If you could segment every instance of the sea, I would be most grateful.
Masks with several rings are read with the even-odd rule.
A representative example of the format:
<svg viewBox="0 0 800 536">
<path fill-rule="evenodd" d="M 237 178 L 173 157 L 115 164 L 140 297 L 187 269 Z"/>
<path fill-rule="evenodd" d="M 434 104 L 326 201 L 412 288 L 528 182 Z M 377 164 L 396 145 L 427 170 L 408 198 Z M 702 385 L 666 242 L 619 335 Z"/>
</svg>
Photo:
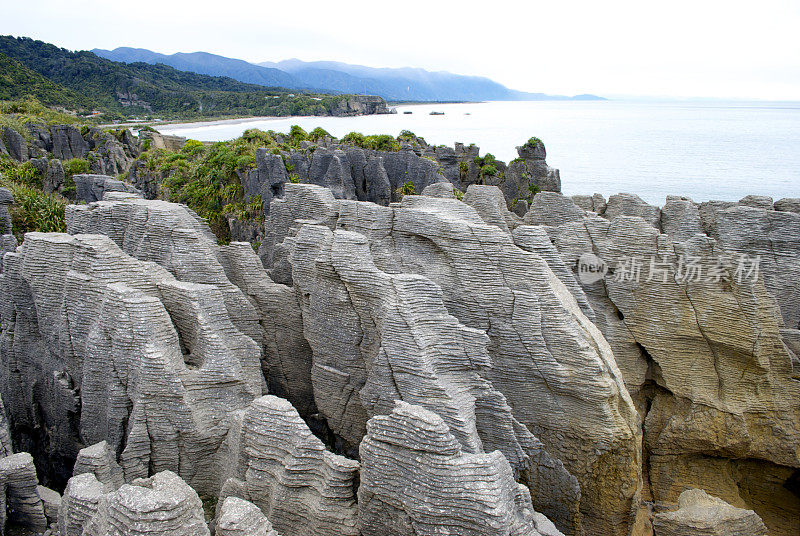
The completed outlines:
<svg viewBox="0 0 800 536">
<path fill-rule="evenodd" d="M 507 162 L 516 157 L 516 148 L 534 135 L 545 143 L 548 164 L 560 170 L 563 192 L 568 195 L 600 193 L 606 196 L 621 192 L 635 193 L 651 204 L 663 205 L 667 195 L 684 195 L 696 201 L 717 200 L 736 201 L 749 194 L 772 196 L 775 200 L 785 197 L 800 197 L 800 102 L 642 101 L 609 100 L 605 101 L 547 101 L 396 105 L 397 114 L 339 118 L 324 117 L 259 118 L 201 123 L 160 125 L 158 131 L 204 141 L 221 141 L 235 138 L 248 128 L 286 132 L 294 124 L 308 130 L 320 126 L 338 138 L 353 131 L 369 134 L 398 134 L 403 130 L 410 130 L 431 144 L 452 146 L 454 142 L 475 143 L 481 150 Z"/>
</svg>

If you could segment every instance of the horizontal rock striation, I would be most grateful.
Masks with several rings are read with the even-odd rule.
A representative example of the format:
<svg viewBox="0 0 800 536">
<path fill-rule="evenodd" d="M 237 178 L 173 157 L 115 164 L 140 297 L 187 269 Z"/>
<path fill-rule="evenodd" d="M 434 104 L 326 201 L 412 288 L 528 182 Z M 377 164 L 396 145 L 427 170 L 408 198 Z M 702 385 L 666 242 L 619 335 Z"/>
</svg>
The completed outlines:
<svg viewBox="0 0 800 536">
<path fill-rule="evenodd" d="M 605 533 L 625 533 L 640 487 L 638 417 L 626 392 L 609 347 L 541 256 L 518 249 L 507 232 L 485 223 L 472 207 L 454 200 L 407 195 L 399 207 L 383 207 L 359 202 L 319 198 L 321 216 L 308 219 L 329 222 L 338 211 L 335 234 L 326 226 L 300 222 L 274 232 L 290 238 L 292 277 L 302 301 L 306 336 L 314 352 L 313 380 L 317 405 L 335 432 L 354 445 L 361 439 L 368 416 L 391 410 L 392 389 L 422 405 L 429 392 L 420 389 L 426 385 L 472 385 L 475 411 L 444 389 L 441 400 L 454 399 L 440 410 L 467 449 L 476 448 L 471 417 L 455 417 L 459 410 L 486 416 L 479 391 L 503 394 L 516 421 L 526 426 L 581 484 L 580 510 L 588 526 Z M 488 357 L 454 369 L 449 363 L 471 339 L 478 342 L 463 354 L 472 356 L 484 343 Z M 314 187 L 298 185 L 282 201 L 288 213 L 299 211 L 300 192 Z M 432 315 L 438 322 L 410 321 L 439 300 L 445 305 Z M 508 453 L 513 443 L 501 440 L 512 466 L 519 470 L 525 457 Z M 403 347 L 416 339 L 421 351 L 408 353 Z M 419 274 L 437 284 L 432 286 L 422 278 L 399 277 L 400 273 Z M 570 517 L 563 512 L 558 514 L 541 509 L 560 522 Z M 410 371 L 431 370 L 424 382 Z M 462 335 L 442 334 L 441 328 L 456 320 L 453 328 L 444 329 Z M 411 357 L 424 360 L 413 366 L 403 363 Z M 615 482 L 602 484 L 598 471 Z M 570 497 L 564 481 L 556 488 Z M 478 334 L 468 329 L 486 331 L 489 341 Z M 478 437 L 486 421 L 478 419 Z M 503 409 L 495 403 L 494 414 Z"/>
<path fill-rule="evenodd" d="M 682 492 L 678 500 L 678 507 L 677 511 L 657 513 L 654 520 L 654 536 L 764 536 L 768 534 L 766 527 L 755 512 L 733 507 L 720 499 L 709 495 L 702 490 L 693 489 Z"/>
<path fill-rule="evenodd" d="M 269 395 L 257 399 L 245 410 L 241 410 L 235 417 L 225 445 L 218 457 L 226 480 L 223 486 L 220 501 L 233 496 L 249 501 L 258 507 L 279 533 L 300 536 L 325 536 L 358 535 L 355 493 L 355 483 L 359 467 L 358 462 L 330 453 L 319 439 L 315 437 L 288 401 Z"/>
<path fill-rule="evenodd" d="M 179 280 L 213 286 L 222 293 L 224 305 L 234 326 L 261 345 L 261 368 L 272 393 L 287 397 L 305 415 L 314 413 L 314 405 L 310 379 L 311 350 L 303 337 L 302 320 L 299 305 L 293 291 L 284 285 L 272 282 L 249 243 L 241 243 L 219 246 L 207 225 L 194 213 L 184 206 L 160 201 L 125 198 L 82 206 L 70 206 L 67 213 L 68 231 L 72 233 L 93 232 L 109 235 L 127 253 L 140 260 L 154 262 L 165 268 Z"/>
<path fill-rule="evenodd" d="M 215 536 L 280 536 L 273 529 L 271 524 L 264 514 L 252 503 L 236 497 L 228 497 L 223 502 L 220 509 L 220 513 L 215 524 Z"/>
<path fill-rule="evenodd" d="M 611 345 L 626 382 L 643 416 L 647 459 L 648 491 L 656 501 L 676 501 L 682 490 L 699 487 L 737 506 L 755 509 L 774 534 L 790 534 L 800 528 L 800 500 L 788 491 L 800 466 L 798 434 L 800 430 L 800 385 L 794 378 L 792 354 L 781 339 L 787 335 L 777 303 L 767 286 L 767 276 L 742 270 L 737 251 L 723 241 L 698 233 L 661 234 L 651 222 L 637 216 L 618 216 L 610 220 L 591 215 L 550 228 L 550 234 L 568 266 L 575 266 L 580 255 L 591 251 L 607 262 L 610 272 L 603 281 L 583 286 L 601 329 Z M 685 200 L 673 199 L 667 205 L 682 204 L 687 220 L 700 214 L 703 221 L 727 228 L 734 215 L 740 220 L 746 215 L 766 217 L 767 210 L 734 205 L 719 209 L 708 206 L 697 211 Z M 782 248 L 788 252 L 793 248 L 785 242 Z M 754 472 L 769 476 L 755 479 Z"/>
<path fill-rule="evenodd" d="M 312 379 L 317 405 L 331 427 L 351 445 L 357 445 L 365 431 L 367 417 L 391 412 L 395 400 L 402 400 L 434 410 L 445 420 L 466 451 L 472 453 L 497 450 L 503 452 L 518 475 L 524 475 L 534 495 L 544 501 L 557 488 L 561 500 L 558 508 L 559 522 L 572 528 L 580 527 L 577 510 L 579 495 L 577 483 L 561 465 L 551 460 L 540 442 L 514 418 L 504 396 L 484 377 L 490 365 L 486 334 L 462 325 L 448 313 L 441 300 L 441 290 L 430 281 L 417 275 L 387 274 L 374 267 L 366 238 L 362 234 L 338 230 L 333 234 L 327 227 L 306 225 L 299 231 L 292 257 L 296 288 L 302 294 L 305 333 L 314 353 Z M 339 296 L 348 296 L 344 304 Z"/>
<path fill-rule="evenodd" d="M 6 521 L 37 532 L 42 532 L 49 526 L 45 511 L 45 505 L 39 492 L 38 479 L 31 454 L 24 453 L 10 454 L 0 459 L 0 489 L 3 499 L 0 503 L 2 510 L 0 517 L 3 523 L 0 529 L 4 529 Z"/>
<path fill-rule="evenodd" d="M 115 491 L 104 494 L 99 498 L 96 510 L 84 526 L 82 536 L 119 536 L 138 535 L 161 536 L 209 536 L 210 532 L 204 520 L 203 506 L 196 492 L 175 474 L 169 471 L 163 471 L 147 479 L 136 479 L 130 484 L 126 484 Z M 64 515 L 65 519 L 76 519 L 76 515 L 67 510 Z M 76 501 L 70 503 L 73 510 L 81 504 Z M 88 474 L 74 478 L 88 477 L 85 481 L 90 482 L 92 475 Z M 89 484 L 93 492 L 97 492 L 98 486 Z M 92 495 L 86 498 L 91 502 Z"/>
<path fill-rule="evenodd" d="M 497 451 L 490 454 L 462 452 L 460 441 L 454 437 L 440 416 L 420 407 L 398 401 L 391 413 L 374 417 L 368 422 L 368 432 L 360 446 L 362 468 L 359 492 L 359 523 L 362 536 L 388 536 L 454 534 L 466 536 L 488 535 L 521 536 L 539 536 L 528 490 L 515 482 L 508 461 Z"/>
<path fill-rule="evenodd" d="M 0 282 L 11 303 L 2 309 L 2 383 L 15 442 L 37 446 L 42 474 L 53 483 L 65 482 L 81 447 L 106 440 L 124 469 L 126 480 L 148 476 L 152 470 L 176 470 L 200 491 L 215 493 L 213 454 L 227 432 L 226 423 L 229 412 L 245 406 L 262 392 L 259 346 L 235 327 L 224 305 L 223 295 L 214 286 L 180 282 L 154 263 L 138 261 L 126 254 L 107 236 L 27 233 L 25 243 L 7 256 Z"/>
</svg>

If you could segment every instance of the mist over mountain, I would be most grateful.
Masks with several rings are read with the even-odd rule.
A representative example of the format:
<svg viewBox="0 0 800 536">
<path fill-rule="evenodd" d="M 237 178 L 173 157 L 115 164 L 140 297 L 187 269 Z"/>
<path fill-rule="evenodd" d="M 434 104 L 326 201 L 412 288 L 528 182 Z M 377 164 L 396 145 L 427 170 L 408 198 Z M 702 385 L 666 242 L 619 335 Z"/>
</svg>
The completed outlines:
<svg viewBox="0 0 800 536">
<path fill-rule="evenodd" d="M 297 59 L 254 64 L 241 60 L 203 52 L 162 54 L 145 49 L 121 47 L 113 50 L 93 49 L 94 54 L 111 60 L 128 63 L 143 62 L 152 64 L 161 63 L 180 70 L 217 76 L 226 76 L 242 82 L 295 89 L 309 89 L 322 92 L 367 94 L 378 95 L 390 101 L 473 101 L 496 100 L 593 100 L 601 98 L 593 95 L 583 95 L 572 97 L 531 93 L 510 89 L 485 77 L 458 75 L 443 71 L 433 72 L 418 68 L 376 68 L 330 61 L 303 62 Z"/>
</svg>

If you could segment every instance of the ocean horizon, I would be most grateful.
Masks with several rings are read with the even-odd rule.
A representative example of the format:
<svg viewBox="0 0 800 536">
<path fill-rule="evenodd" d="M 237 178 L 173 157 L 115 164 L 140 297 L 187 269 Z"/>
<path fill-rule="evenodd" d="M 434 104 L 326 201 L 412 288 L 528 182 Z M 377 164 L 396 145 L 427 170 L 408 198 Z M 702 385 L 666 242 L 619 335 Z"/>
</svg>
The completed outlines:
<svg viewBox="0 0 800 536">
<path fill-rule="evenodd" d="M 640 100 L 609 100 L 605 101 L 517 101 L 442 104 L 428 103 L 396 106 L 398 114 L 349 117 L 305 117 L 268 118 L 162 125 L 160 132 L 206 141 L 222 141 L 235 138 L 248 128 L 286 132 L 295 124 L 307 130 L 320 126 L 339 138 L 350 132 L 397 135 L 403 130 L 410 130 L 431 144 L 452 146 L 456 142 L 479 145 L 482 155 L 488 152 L 507 162 L 517 156 L 515 148 L 533 136 L 541 138 L 547 148 L 547 164 L 560 170 L 563 192 L 568 195 L 600 193 L 606 196 L 621 192 L 635 193 L 649 203 L 663 205 L 667 195 L 683 195 L 698 201 L 716 200 L 735 201 L 749 194 L 765 195 L 775 198 L 800 197 L 800 102 L 685 100 L 644 101 Z M 445 115 L 429 115 L 434 111 Z"/>
</svg>

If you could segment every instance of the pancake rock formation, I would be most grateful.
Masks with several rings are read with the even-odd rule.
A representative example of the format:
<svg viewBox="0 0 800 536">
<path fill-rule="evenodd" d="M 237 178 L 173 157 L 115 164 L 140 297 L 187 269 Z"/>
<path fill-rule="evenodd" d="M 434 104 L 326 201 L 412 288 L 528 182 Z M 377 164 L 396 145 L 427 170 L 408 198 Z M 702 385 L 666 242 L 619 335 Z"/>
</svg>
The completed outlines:
<svg viewBox="0 0 800 536">
<path fill-rule="evenodd" d="M 220 450 L 219 458 L 225 480 L 220 497 L 221 501 L 233 496 L 249 501 L 259 508 L 279 533 L 301 536 L 358 536 L 355 482 L 359 467 L 358 462 L 330 453 L 318 438 L 313 435 L 294 407 L 286 400 L 269 395 L 257 399 L 246 409 L 235 413 L 225 446 Z"/>
<path fill-rule="evenodd" d="M 350 446 L 359 444 L 369 417 L 390 412 L 395 398 L 438 411 L 468 453 L 501 449 L 517 473 L 528 476 L 535 505 L 565 531 L 580 531 L 582 516 L 587 533 L 626 534 L 639 503 L 641 439 L 638 418 L 608 345 L 570 293 L 538 254 L 519 249 L 508 232 L 485 222 L 474 208 L 455 199 L 407 195 L 398 206 L 383 207 L 368 203 L 335 199 L 322 187 L 291 184 L 271 215 L 274 236 L 285 237 L 280 247 L 269 244 L 263 259 L 273 259 L 273 273 L 288 256 L 292 280 L 302 304 L 305 335 L 314 353 L 312 379 L 317 406 L 333 430 Z M 561 464 L 580 486 L 579 517 L 571 512 L 570 503 L 578 499 L 578 487 L 563 473 L 556 477 Z M 548 493 L 538 493 L 537 476 L 549 465 Z M 539 502 L 555 492 L 561 509 Z M 299 222 L 276 214 L 305 214 Z"/>
<path fill-rule="evenodd" d="M 656 514 L 654 524 L 654 536 L 764 536 L 768 534 L 767 529 L 757 514 L 751 510 L 736 508 L 717 498 L 709 495 L 702 490 L 693 489 L 682 492 L 678 501 L 678 510 Z"/>
<path fill-rule="evenodd" d="M 368 424 L 368 433 L 360 447 L 363 467 L 359 492 L 359 522 L 362 536 L 403 536 L 408 535 L 431 536 L 439 534 L 524 536 L 540 536 L 528 489 L 515 482 L 511 468 L 504 456 L 498 451 L 488 454 L 469 454 L 462 451 L 459 441 L 452 435 L 441 417 L 420 407 L 398 401 L 390 414 L 373 417 Z"/>
</svg>

